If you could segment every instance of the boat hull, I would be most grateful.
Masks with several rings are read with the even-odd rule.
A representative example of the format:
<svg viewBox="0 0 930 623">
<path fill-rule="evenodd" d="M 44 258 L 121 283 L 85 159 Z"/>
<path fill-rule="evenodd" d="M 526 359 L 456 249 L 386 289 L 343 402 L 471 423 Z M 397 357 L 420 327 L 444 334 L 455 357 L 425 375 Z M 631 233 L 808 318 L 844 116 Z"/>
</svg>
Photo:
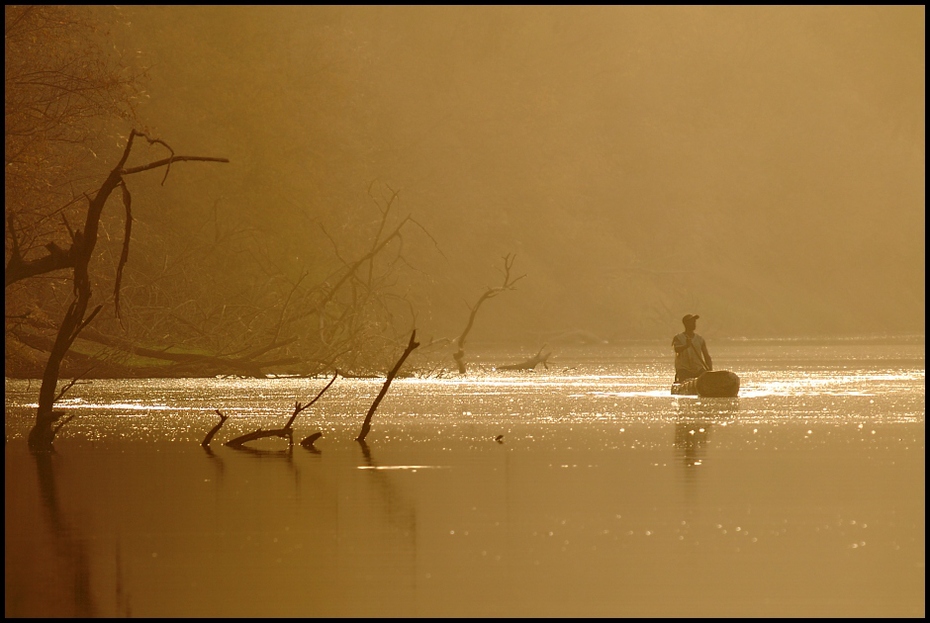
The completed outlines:
<svg viewBox="0 0 930 623">
<path fill-rule="evenodd" d="M 682 395 L 694 395 L 704 397 L 735 397 L 739 395 L 740 379 L 736 374 L 727 370 L 704 371 L 700 376 L 681 383 L 673 383 L 671 390 L 671 394 Z"/>
</svg>

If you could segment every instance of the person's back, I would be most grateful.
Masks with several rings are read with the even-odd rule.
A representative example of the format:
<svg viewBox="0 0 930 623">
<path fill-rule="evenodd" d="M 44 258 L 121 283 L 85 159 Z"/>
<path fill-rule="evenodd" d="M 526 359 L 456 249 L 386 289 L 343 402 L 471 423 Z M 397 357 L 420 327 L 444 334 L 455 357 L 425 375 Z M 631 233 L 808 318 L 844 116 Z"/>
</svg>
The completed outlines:
<svg viewBox="0 0 930 623">
<path fill-rule="evenodd" d="M 688 314 L 682 318 L 685 331 L 674 336 L 672 344 L 676 354 L 675 363 L 675 382 L 682 382 L 698 376 L 706 370 L 712 370 L 712 362 L 704 339 L 699 335 L 695 333 L 696 323 L 699 316 Z"/>
</svg>

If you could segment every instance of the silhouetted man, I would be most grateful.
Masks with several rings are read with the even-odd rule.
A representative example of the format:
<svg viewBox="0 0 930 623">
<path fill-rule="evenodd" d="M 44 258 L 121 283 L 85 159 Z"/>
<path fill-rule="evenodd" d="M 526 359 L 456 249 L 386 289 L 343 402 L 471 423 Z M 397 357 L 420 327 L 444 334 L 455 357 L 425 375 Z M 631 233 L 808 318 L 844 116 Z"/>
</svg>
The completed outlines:
<svg viewBox="0 0 930 623">
<path fill-rule="evenodd" d="M 676 354 L 675 365 L 676 373 L 675 382 L 682 382 L 698 376 L 705 371 L 712 370 L 712 362 L 704 339 L 699 335 L 695 333 L 696 322 L 700 316 L 687 314 L 682 319 L 685 331 L 674 336 L 672 344 Z"/>
</svg>

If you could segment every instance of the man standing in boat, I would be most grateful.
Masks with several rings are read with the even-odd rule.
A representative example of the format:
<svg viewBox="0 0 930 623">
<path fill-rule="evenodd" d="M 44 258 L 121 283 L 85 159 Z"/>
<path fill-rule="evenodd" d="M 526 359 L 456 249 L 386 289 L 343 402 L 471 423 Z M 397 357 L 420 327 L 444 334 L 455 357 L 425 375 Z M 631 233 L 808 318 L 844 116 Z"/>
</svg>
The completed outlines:
<svg viewBox="0 0 930 623">
<path fill-rule="evenodd" d="M 689 379 L 697 377 L 705 371 L 712 370 L 712 361 L 707 348 L 705 340 L 699 335 L 695 333 L 696 322 L 700 316 L 688 314 L 682 318 L 685 331 L 674 336 L 672 344 L 676 354 L 675 365 L 676 374 L 675 383 L 683 382 Z"/>
</svg>

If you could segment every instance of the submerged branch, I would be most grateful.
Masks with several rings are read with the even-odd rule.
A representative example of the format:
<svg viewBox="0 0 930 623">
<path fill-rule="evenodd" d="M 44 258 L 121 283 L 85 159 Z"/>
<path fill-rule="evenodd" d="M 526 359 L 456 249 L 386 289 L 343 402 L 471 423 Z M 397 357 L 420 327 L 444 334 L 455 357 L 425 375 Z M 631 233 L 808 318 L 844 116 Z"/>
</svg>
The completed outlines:
<svg viewBox="0 0 930 623">
<path fill-rule="evenodd" d="M 320 391 L 314 399 L 307 403 L 302 405 L 299 401 L 295 403 L 294 411 L 284 427 L 277 429 L 273 429 L 265 430 L 261 428 L 252 432 L 233 439 L 223 444 L 236 449 L 246 449 L 243 444 L 260 439 L 273 437 L 286 438 L 291 446 L 293 443 L 293 424 L 297 416 L 316 402 L 332 385 L 338 377 L 338 374 L 334 374 L 332 379 Z"/>
<path fill-rule="evenodd" d="M 201 443 L 201 446 L 207 448 L 212 440 L 212 439 L 221 428 L 229 417 L 225 415 L 218 409 L 214 411 L 219 415 L 220 419 L 219 423 L 212 429 L 208 432 L 204 439 Z"/>
<path fill-rule="evenodd" d="M 365 438 L 370 430 L 370 423 L 373 415 L 379 404 L 386 394 L 391 383 L 399 371 L 404 362 L 412 351 L 420 345 L 415 339 L 416 335 L 416 329 L 414 329 L 411 334 L 407 347 L 388 374 L 387 378 L 378 395 L 372 404 L 366 416 L 360 434 L 355 441 L 364 442 Z"/>
<path fill-rule="evenodd" d="M 548 368 L 547 362 L 551 354 L 551 352 L 543 354 L 542 351 L 547 347 L 544 344 L 543 347 L 532 357 L 520 363 L 507 365 L 498 366 L 497 370 L 534 370 L 541 362 L 547 370 Z"/>
</svg>

